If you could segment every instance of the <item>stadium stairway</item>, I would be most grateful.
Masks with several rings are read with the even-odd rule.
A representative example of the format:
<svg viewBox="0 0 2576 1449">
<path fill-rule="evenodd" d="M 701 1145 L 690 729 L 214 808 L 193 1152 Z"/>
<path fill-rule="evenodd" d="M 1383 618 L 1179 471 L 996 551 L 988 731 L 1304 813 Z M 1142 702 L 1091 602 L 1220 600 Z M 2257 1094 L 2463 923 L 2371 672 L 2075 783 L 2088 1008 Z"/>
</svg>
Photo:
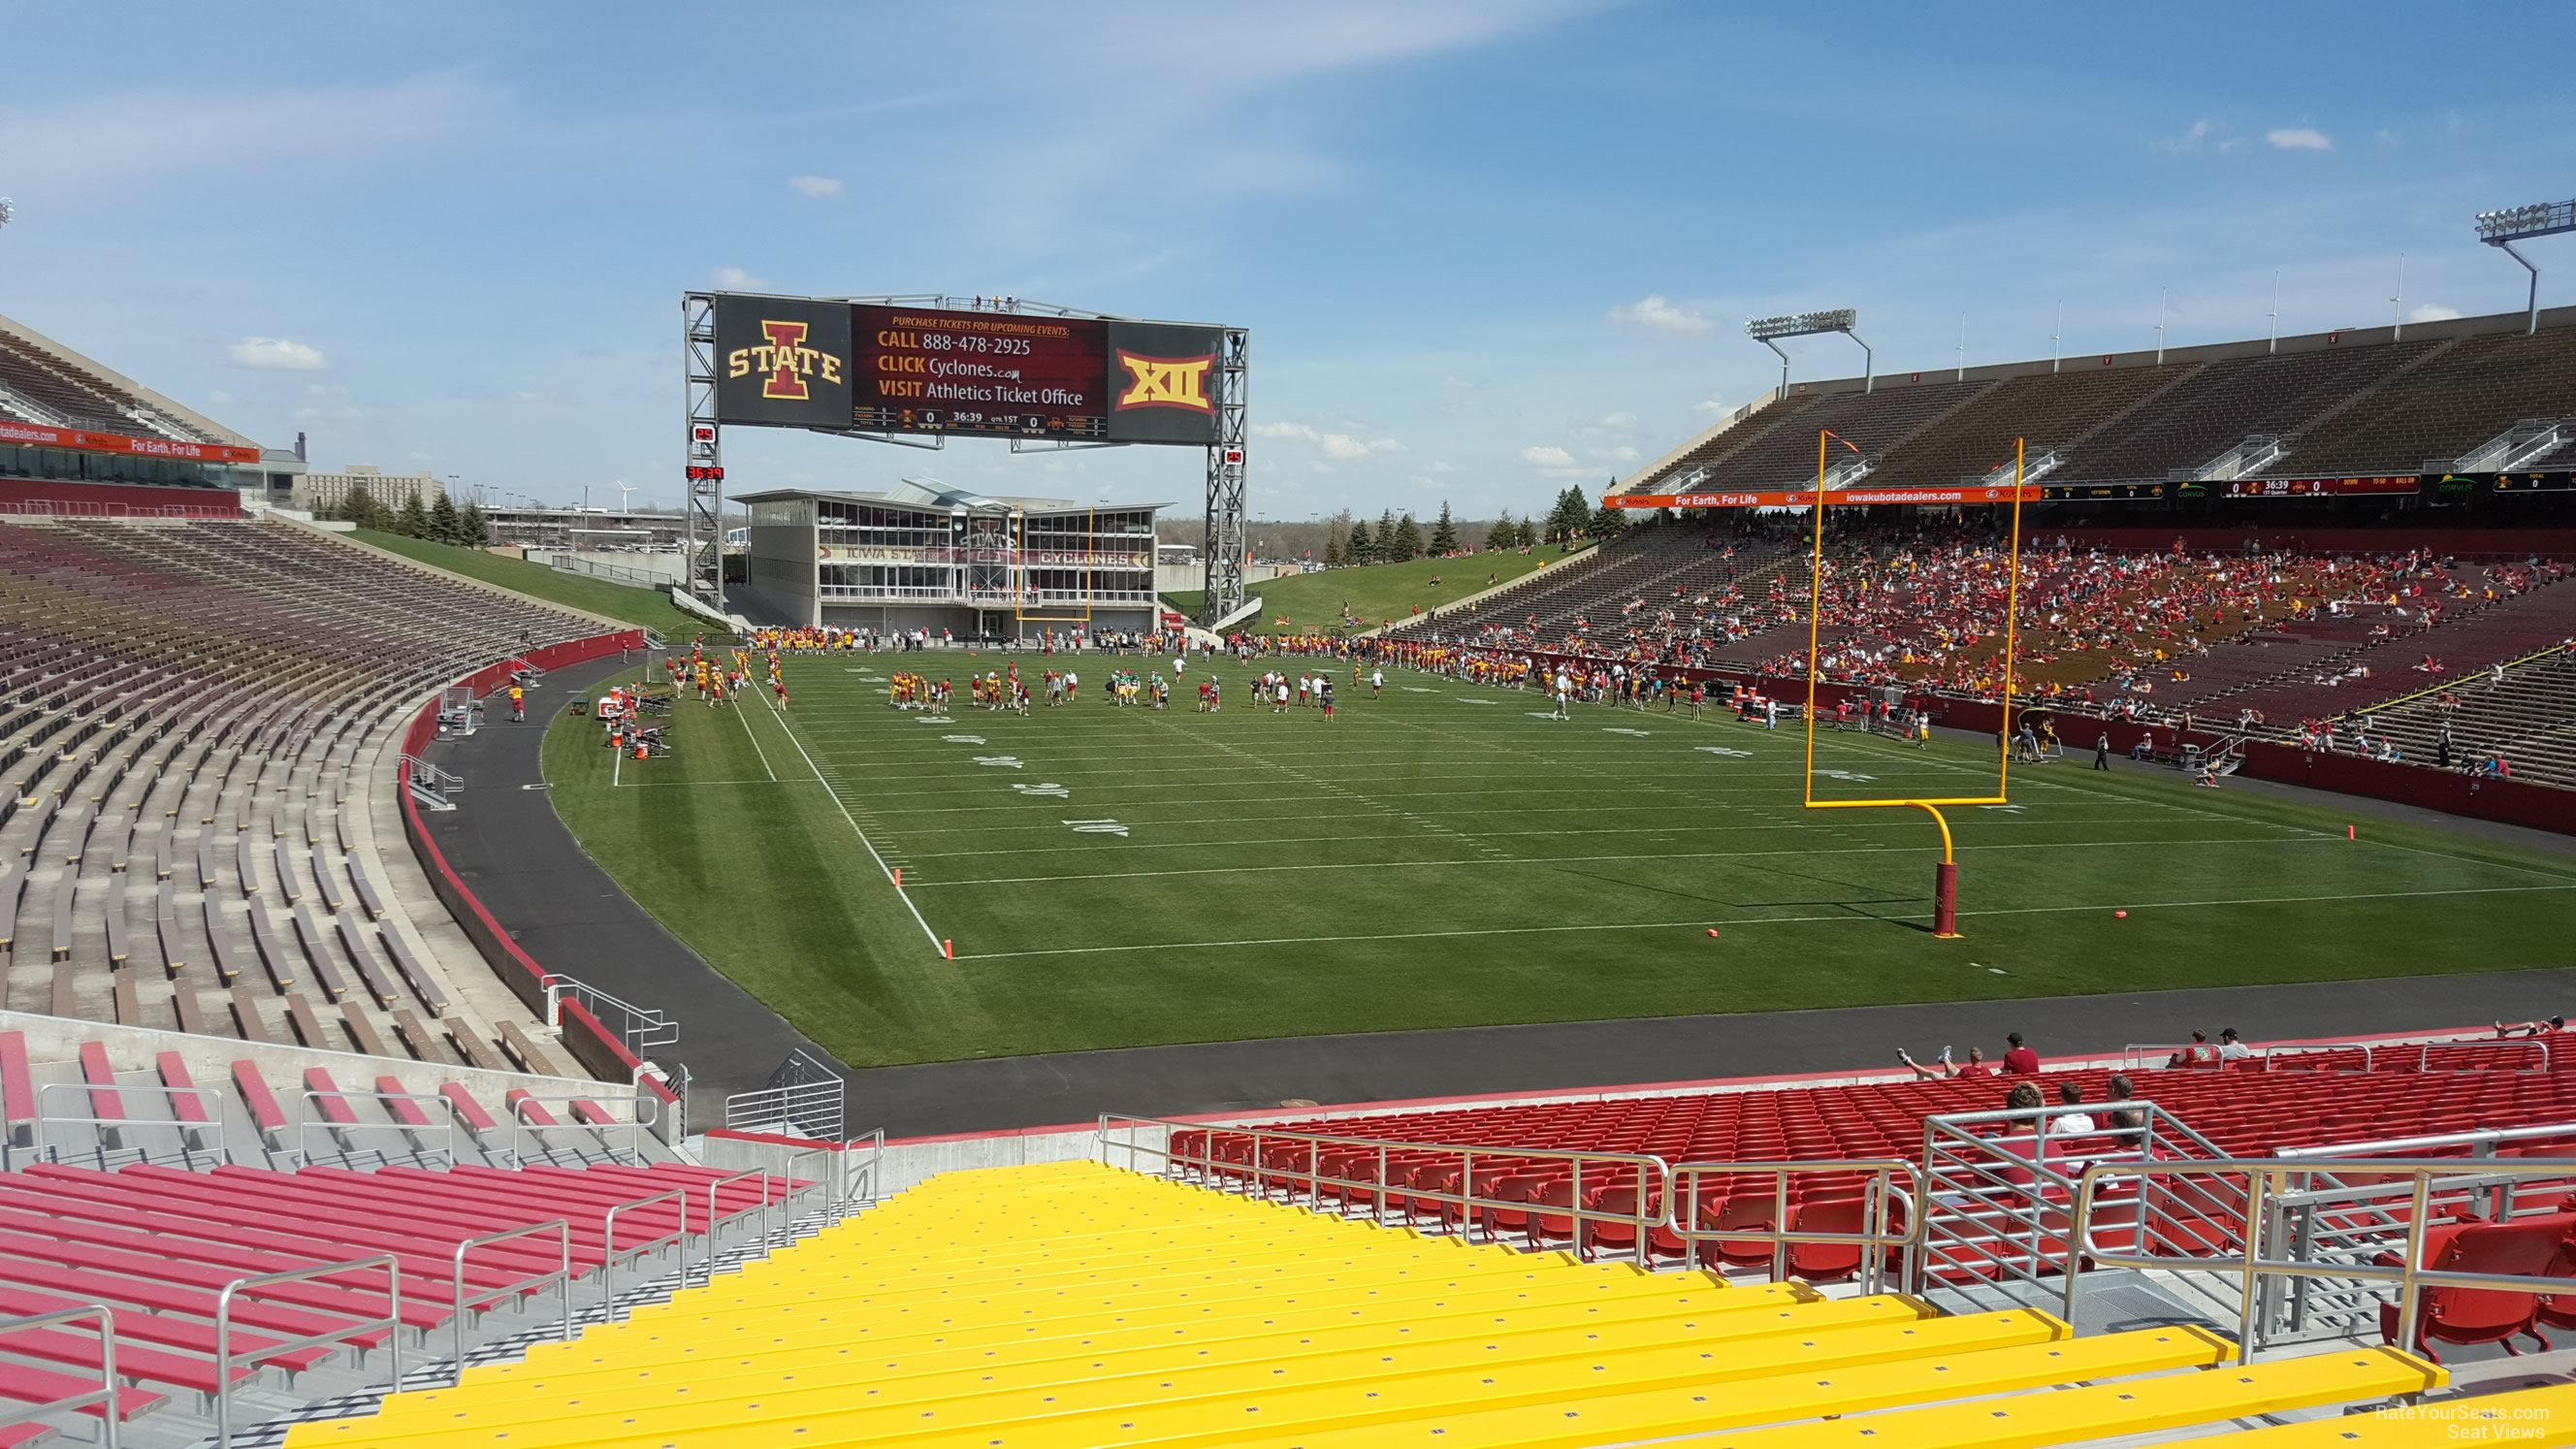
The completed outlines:
<svg viewBox="0 0 2576 1449">
<path fill-rule="evenodd" d="M 455 1386 L 391 1395 L 371 1413 L 293 1428 L 288 1449 L 589 1446 L 593 1449 L 880 1444 L 988 1449 L 1135 1444 L 1377 1449 L 1387 1445 L 1592 1447 L 1676 1436 L 1716 1445 L 2068 1445 L 2257 1429 L 2257 1443 L 2398 1445 L 2459 1442 L 2442 1413 L 2333 1417 L 2344 1409 L 2442 1390 L 2444 1370 L 2385 1346 L 2344 1347 L 2237 1364 L 2234 1344 L 2195 1326 L 2162 1326 L 2079 1336 L 2052 1315 L 2025 1309 L 1943 1315 L 1900 1293 L 1831 1297 L 1795 1282 L 1741 1288 L 1699 1272 L 1666 1273 L 1474 1246 L 1082 1163 L 947 1173 L 760 1261 L 514 1362 L 470 1367 Z M 2480 1401 L 2484 1411 L 2541 1415 L 2576 1407 L 2565 1388 Z"/>
</svg>

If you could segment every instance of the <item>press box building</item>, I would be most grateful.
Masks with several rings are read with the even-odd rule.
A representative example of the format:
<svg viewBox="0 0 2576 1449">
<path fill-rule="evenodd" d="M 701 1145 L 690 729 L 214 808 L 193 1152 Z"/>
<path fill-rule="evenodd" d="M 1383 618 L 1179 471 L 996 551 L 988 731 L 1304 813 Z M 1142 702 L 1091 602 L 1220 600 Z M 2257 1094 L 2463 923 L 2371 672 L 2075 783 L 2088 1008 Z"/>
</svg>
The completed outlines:
<svg viewBox="0 0 2576 1449">
<path fill-rule="evenodd" d="M 1061 499 L 985 496 L 927 479 L 907 479 L 880 492 L 777 490 L 739 496 L 750 518 L 742 611 L 757 622 L 897 632 L 921 629 L 965 639 L 1031 641 L 1079 627 L 1094 633 L 1151 632 L 1159 616 L 1155 587 L 1155 513 L 1167 504 L 1088 505 Z"/>
</svg>

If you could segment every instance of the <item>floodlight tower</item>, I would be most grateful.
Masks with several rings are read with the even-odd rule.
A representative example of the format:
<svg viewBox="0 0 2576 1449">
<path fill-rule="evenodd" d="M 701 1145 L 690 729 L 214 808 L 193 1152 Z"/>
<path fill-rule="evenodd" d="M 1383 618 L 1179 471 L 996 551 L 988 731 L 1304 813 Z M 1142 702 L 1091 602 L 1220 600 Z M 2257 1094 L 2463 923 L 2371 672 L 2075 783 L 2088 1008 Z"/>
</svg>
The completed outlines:
<svg viewBox="0 0 2576 1449">
<path fill-rule="evenodd" d="M 1778 345 L 1776 339 L 1799 336 L 1838 333 L 1847 336 L 1863 348 L 1865 361 L 1864 392 L 1874 391 L 1874 353 L 1855 332 L 1856 310 L 1846 308 L 1747 320 L 1747 335 L 1773 350 L 1782 361 L 1781 397 L 1788 391 L 1789 357 Z"/>
<path fill-rule="evenodd" d="M 14 203 L 9 197 L 0 197 L 0 228 L 5 228 L 14 217 Z"/>
<path fill-rule="evenodd" d="M 2516 241 L 2576 231 L 2576 200 L 2562 202 L 2534 204 L 2478 214 L 2475 223 L 2479 239 L 2513 257 L 2530 274 L 2527 333 L 2537 333 L 2537 267 L 2511 244 Z"/>
</svg>

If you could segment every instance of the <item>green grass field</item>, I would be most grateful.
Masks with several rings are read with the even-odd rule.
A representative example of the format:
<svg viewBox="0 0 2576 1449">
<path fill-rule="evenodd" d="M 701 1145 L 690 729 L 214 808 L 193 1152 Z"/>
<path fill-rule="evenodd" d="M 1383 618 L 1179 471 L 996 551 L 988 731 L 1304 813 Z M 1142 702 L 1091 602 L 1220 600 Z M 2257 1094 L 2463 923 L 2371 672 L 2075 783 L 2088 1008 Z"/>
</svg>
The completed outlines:
<svg viewBox="0 0 2576 1449">
<path fill-rule="evenodd" d="M 708 628 L 709 622 L 671 605 L 667 591 L 626 585 L 474 549 L 414 539 L 397 534 L 359 528 L 350 537 L 435 567 L 567 606 L 627 621 L 682 641 Z"/>
<path fill-rule="evenodd" d="M 1344 633 L 1340 622 L 1344 605 L 1369 628 L 1407 617 L 1416 606 L 1427 612 L 1486 589 L 1491 575 L 1503 584 L 1568 557 L 1551 545 L 1525 554 L 1509 552 L 1338 569 L 1261 581 L 1248 586 L 1248 593 L 1265 601 L 1255 630 L 1267 633 Z M 1168 606 L 1195 618 L 1204 593 L 1195 591 L 1163 594 Z"/>
<path fill-rule="evenodd" d="M 2016 772 L 2010 809 L 1955 808 L 1964 940 L 1933 940 L 1928 924 L 1936 834 L 1919 811 L 1802 811 L 1800 734 L 1735 723 L 1577 705 L 1571 722 L 1550 721 L 1538 696 L 1393 670 L 1382 701 L 1341 679 L 1341 719 L 1252 709 L 1246 669 L 1224 662 L 1225 712 L 1194 714 L 1194 685 L 1169 713 L 1106 706 L 1107 659 L 1082 660 L 1082 702 L 1023 718 L 957 705 L 941 716 L 888 708 L 882 676 L 901 666 L 959 679 L 993 655 L 791 657 L 792 716 L 763 700 L 720 711 L 685 702 L 672 712 L 673 757 L 614 764 L 588 720 L 562 719 L 545 744 L 553 801 L 582 842 L 629 892 L 708 959 L 852 1065 L 1282 1035 L 2168 988 L 2568 965 L 2576 862 L 2444 831 L 2353 817 L 2157 772 L 2092 772 L 2084 758 Z M 1820 794 L 1980 793 L 1993 760 L 1966 747 L 1826 734 L 1819 743 Z"/>
</svg>

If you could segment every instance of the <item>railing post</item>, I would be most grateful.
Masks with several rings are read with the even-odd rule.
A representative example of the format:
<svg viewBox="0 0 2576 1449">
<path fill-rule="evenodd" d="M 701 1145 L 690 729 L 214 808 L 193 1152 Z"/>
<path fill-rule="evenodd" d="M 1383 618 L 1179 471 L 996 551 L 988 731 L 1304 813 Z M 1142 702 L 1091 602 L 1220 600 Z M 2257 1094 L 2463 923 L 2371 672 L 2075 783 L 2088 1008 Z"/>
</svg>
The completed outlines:
<svg viewBox="0 0 2576 1449">
<path fill-rule="evenodd" d="M 1569 1227 L 1576 1256 L 1579 1262 L 1588 1261 L 1588 1246 L 1587 1223 L 1582 1214 L 1582 1159 L 1578 1157 L 1573 1160 L 1569 1194 Z"/>
<path fill-rule="evenodd" d="M 2397 1347 L 2408 1353 L 2416 1352 L 2418 1343 L 2419 1291 L 2416 1286 L 2416 1276 L 2420 1271 L 2429 1200 L 2430 1176 L 2419 1170 L 2415 1175 L 2405 1239 L 2404 1262 L 2400 1285 L 2400 1305 Z"/>
<path fill-rule="evenodd" d="M 2245 1258 L 2240 1299 L 2240 1331 L 2237 1361 L 2240 1365 L 2250 1364 L 2258 1332 L 2257 1283 L 2266 1191 L 2269 1185 L 2269 1173 L 2258 1169 L 2248 1172 L 2245 1217 Z"/>
</svg>

